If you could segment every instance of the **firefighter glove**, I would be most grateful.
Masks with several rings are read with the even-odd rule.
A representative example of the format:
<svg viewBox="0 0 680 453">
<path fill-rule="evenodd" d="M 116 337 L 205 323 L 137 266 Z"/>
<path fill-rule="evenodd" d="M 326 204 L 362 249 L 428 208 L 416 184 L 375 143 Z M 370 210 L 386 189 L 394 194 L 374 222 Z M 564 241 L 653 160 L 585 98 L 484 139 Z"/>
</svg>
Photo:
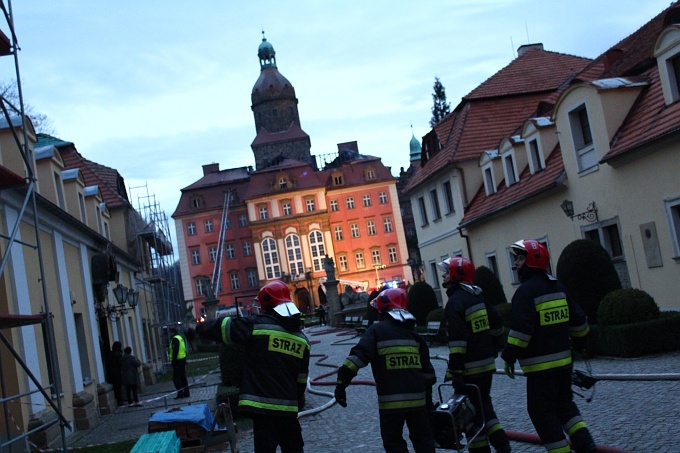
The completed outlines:
<svg viewBox="0 0 680 453">
<path fill-rule="evenodd" d="M 514 363 L 505 362 L 504 365 L 504 370 L 506 375 L 512 379 L 516 378 L 515 377 Z"/>
<path fill-rule="evenodd" d="M 336 401 L 339 405 L 343 407 L 347 407 L 346 387 L 342 385 L 336 385 L 335 389 L 334 394 Z"/>
</svg>

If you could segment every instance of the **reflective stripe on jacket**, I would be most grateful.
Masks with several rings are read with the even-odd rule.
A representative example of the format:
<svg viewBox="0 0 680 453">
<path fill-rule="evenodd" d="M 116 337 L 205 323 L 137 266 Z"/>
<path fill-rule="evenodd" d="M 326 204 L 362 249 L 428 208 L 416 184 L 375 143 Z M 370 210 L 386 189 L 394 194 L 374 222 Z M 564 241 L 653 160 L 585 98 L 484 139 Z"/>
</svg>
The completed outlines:
<svg viewBox="0 0 680 453">
<path fill-rule="evenodd" d="M 372 325 L 362 336 L 358 344 L 352 348 L 343 365 L 338 372 L 338 383 L 348 385 L 361 368 L 371 364 L 377 391 L 380 411 L 407 411 L 426 407 L 427 399 L 431 397 L 431 387 L 437 381 L 430 359 L 429 350 L 426 343 L 414 329 L 411 323 L 404 323 L 388 317 L 380 322 Z"/>
<path fill-rule="evenodd" d="M 587 319 L 581 308 L 568 297 L 565 287 L 557 281 L 549 279 L 545 274 L 537 273 L 519 286 L 512 299 L 511 320 L 507 344 L 502 356 L 505 361 L 512 363 L 517 359 L 524 373 L 533 373 L 571 365 L 572 361 L 570 337 L 584 337 L 589 331 Z"/>
<path fill-rule="evenodd" d="M 304 400 L 310 356 L 310 345 L 306 336 L 299 330 L 300 322 L 298 317 L 283 318 L 269 313 L 250 317 L 226 317 L 215 325 L 219 332 L 216 336 L 228 345 L 233 343 L 245 346 L 246 350 L 243 373 L 240 390 L 239 408 L 245 412 L 296 416 Z"/>
</svg>

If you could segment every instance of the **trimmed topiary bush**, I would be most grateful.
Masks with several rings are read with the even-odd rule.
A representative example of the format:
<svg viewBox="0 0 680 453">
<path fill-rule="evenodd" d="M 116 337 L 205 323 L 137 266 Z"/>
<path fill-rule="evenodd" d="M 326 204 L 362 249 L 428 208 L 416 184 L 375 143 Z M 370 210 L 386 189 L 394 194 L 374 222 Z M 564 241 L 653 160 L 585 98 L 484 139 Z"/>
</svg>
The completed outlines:
<svg viewBox="0 0 680 453">
<path fill-rule="evenodd" d="M 556 271 L 557 277 L 567 288 L 572 299 L 584 310 L 591 324 L 598 324 L 598 310 L 601 299 L 610 292 L 621 288 L 621 282 L 608 253 L 599 243 L 585 239 L 581 239 L 572 242 L 563 250 L 559 258 Z"/>
<path fill-rule="evenodd" d="M 652 297 L 644 291 L 637 289 L 632 289 L 627 288 L 613 291 L 607 294 L 601 302 L 598 311 L 598 321 L 601 326 L 609 326 L 630 324 L 658 319 L 660 314 L 658 306 Z"/>
<path fill-rule="evenodd" d="M 425 282 L 416 282 L 411 288 L 408 293 L 408 311 L 413 314 L 417 321 L 417 324 L 422 326 L 427 324 L 427 317 L 430 312 L 438 308 L 438 304 L 436 294 L 433 288 Z"/>
<path fill-rule="evenodd" d="M 474 278 L 473 283 L 481 288 L 485 297 L 490 304 L 496 306 L 502 304 L 507 303 L 507 299 L 502 286 L 497 276 L 493 272 L 492 270 L 485 266 L 481 266 L 476 269 L 476 273 Z"/>
</svg>

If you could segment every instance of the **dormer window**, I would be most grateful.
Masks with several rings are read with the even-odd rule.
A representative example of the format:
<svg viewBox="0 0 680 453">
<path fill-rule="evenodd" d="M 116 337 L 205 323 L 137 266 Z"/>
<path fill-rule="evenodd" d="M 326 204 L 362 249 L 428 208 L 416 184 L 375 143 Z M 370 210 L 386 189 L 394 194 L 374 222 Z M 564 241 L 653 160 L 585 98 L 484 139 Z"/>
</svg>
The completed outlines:
<svg viewBox="0 0 680 453">
<path fill-rule="evenodd" d="M 487 196 L 493 195 L 496 191 L 496 186 L 494 181 L 493 172 L 490 164 L 483 169 L 483 173 L 485 188 Z"/>
<path fill-rule="evenodd" d="M 279 180 L 278 184 L 280 189 L 286 189 L 288 185 L 287 179 L 282 177 L 283 178 L 279 178 Z"/>
<path fill-rule="evenodd" d="M 191 198 L 191 205 L 193 209 L 199 209 L 203 207 L 203 202 L 202 197 L 198 196 L 195 196 Z"/>
<path fill-rule="evenodd" d="M 334 186 L 340 186 L 344 184 L 344 177 L 342 173 L 338 172 L 339 173 L 333 173 L 332 177 L 332 181 Z"/>
<path fill-rule="evenodd" d="M 543 169 L 543 165 L 542 156 L 537 139 L 533 139 L 528 142 L 528 152 L 529 156 L 530 170 L 532 174 L 537 172 Z"/>
<path fill-rule="evenodd" d="M 373 169 L 367 169 L 365 173 L 366 180 L 371 181 L 371 180 L 375 180 L 376 178 L 375 170 Z"/>
<path fill-rule="evenodd" d="M 505 175 L 506 182 L 506 186 L 510 186 L 518 182 L 517 173 L 515 167 L 514 157 L 513 153 L 506 153 L 503 157 L 503 163 Z"/>
<path fill-rule="evenodd" d="M 654 49 L 654 55 L 656 58 L 665 102 L 667 105 L 675 102 L 680 101 L 680 25 L 674 24 L 663 30 L 657 39 Z"/>
<path fill-rule="evenodd" d="M 598 159 L 594 144 L 587 110 L 584 104 L 569 112 L 569 120 L 576 156 L 579 173 L 597 170 Z"/>
</svg>

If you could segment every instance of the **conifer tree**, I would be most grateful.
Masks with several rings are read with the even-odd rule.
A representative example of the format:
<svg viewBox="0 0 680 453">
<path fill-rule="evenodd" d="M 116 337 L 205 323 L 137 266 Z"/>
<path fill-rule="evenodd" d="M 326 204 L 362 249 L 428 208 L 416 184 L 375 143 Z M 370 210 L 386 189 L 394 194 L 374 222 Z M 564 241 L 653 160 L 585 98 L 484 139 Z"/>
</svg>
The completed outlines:
<svg viewBox="0 0 680 453">
<path fill-rule="evenodd" d="M 433 100 L 432 115 L 430 122 L 430 126 L 433 126 L 447 115 L 450 111 L 450 104 L 447 102 L 445 90 L 438 77 L 435 77 L 435 81 L 433 87 L 433 92 L 432 96 Z"/>
</svg>

